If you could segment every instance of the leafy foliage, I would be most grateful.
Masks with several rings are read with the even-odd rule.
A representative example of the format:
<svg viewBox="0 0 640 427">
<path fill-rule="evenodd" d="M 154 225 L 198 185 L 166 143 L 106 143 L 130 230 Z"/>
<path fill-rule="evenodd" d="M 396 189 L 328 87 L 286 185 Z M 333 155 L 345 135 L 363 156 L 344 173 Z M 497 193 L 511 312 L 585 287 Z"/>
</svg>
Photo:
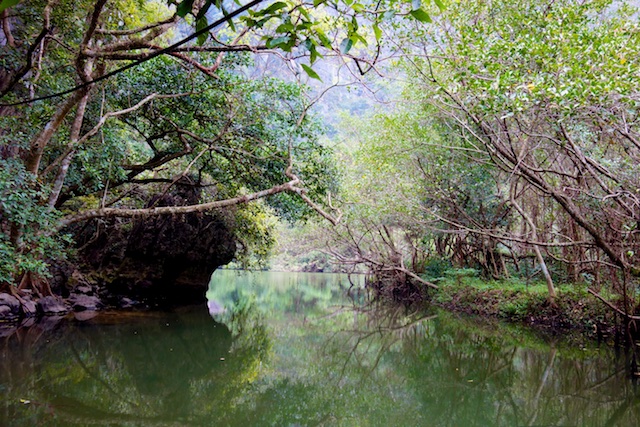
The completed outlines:
<svg viewBox="0 0 640 427">
<path fill-rule="evenodd" d="M 13 279 L 28 271 L 44 270 L 43 250 L 29 239 L 44 239 L 44 229 L 59 229 L 54 220 L 59 210 L 68 216 L 100 207 L 143 208 L 152 195 L 167 192 L 174 183 L 186 177 L 204 190 L 202 200 L 191 200 L 192 204 L 224 200 L 283 186 L 295 174 L 297 183 L 303 181 L 308 198 L 323 197 L 335 184 L 332 152 L 316 139 L 322 127 L 308 111 L 306 87 L 277 78 L 247 76 L 253 65 L 245 44 L 236 46 L 222 30 L 217 38 L 185 47 L 183 51 L 141 62 L 137 68 L 121 72 L 108 81 L 78 91 L 60 102 L 50 101 L 4 110 L 0 120 L 11 125 L 11 138 L 2 131 L 2 158 L 22 166 L 21 175 L 36 175 L 17 184 L 7 180 L 5 193 L 31 200 L 26 212 L 34 224 L 24 221 L 13 211 L 2 216 L 3 229 L 17 229 L 22 238 L 5 244 L 8 273 L 14 264 Z M 4 28 L 20 42 L 2 44 L 3 64 L 9 75 L 6 100 L 47 95 L 104 75 L 124 63 L 130 63 L 171 42 L 185 29 L 165 2 L 116 1 L 103 4 L 82 1 L 64 3 L 52 9 L 47 2 L 20 3 L 12 9 L 11 28 Z M 263 259 L 273 242 L 270 232 L 273 211 L 263 206 L 236 211 L 244 246 L 241 258 L 250 260 L 249 248 Z M 293 219 L 309 216 L 311 208 L 294 194 L 268 200 L 277 214 Z M 12 262 L 24 254 L 37 252 L 41 258 L 37 266 Z M 181 3 L 177 14 L 184 17 L 193 12 L 194 2 Z M 47 35 L 55 27 L 56 43 L 43 43 L 37 34 Z M 207 5 L 194 15 L 197 22 L 209 18 Z M 24 63 L 33 68 L 30 73 L 21 74 Z"/>
<path fill-rule="evenodd" d="M 64 236 L 50 236 L 47 231 L 54 227 L 59 215 L 38 203 L 45 191 L 34 189 L 34 181 L 32 176 L 26 172 L 19 161 L 10 160 L 0 160 L 0 223 L 2 227 L 0 231 L 0 285 L 12 284 L 23 272 L 29 272 L 45 278 L 48 274 L 46 259 L 61 256 L 64 245 Z M 28 250 L 20 250 L 20 246 L 26 246 Z"/>
</svg>

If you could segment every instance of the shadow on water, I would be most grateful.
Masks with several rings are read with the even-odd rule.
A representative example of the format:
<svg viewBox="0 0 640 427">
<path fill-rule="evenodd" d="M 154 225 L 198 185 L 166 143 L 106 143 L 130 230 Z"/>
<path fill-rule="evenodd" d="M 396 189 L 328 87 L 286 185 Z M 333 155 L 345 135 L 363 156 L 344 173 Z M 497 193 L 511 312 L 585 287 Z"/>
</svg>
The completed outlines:
<svg viewBox="0 0 640 427">
<path fill-rule="evenodd" d="M 544 342 L 526 330 L 457 317 L 445 312 L 413 310 L 403 307 L 367 303 L 366 294 L 334 275 L 304 275 L 224 272 L 214 277 L 208 297 L 210 304 L 170 313 L 105 314 L 84 323 L 69 322 L 20 330 L 0 342 L 0 426 L 42 425 L 203 426 L 323 425 L 424 426 L 503 426 L 528 425 L 640 426 L 640 402 L 636 383 L 628 377 L 633 354 L 608 348 L 576 347 L 561 341 Z"/>
<path fill-rule="evenodd" d="M 180 423 L 198 416 L 202 413 L 200 407 L 204 402 L 200 390 L 222 387 L 233 374 L 227 371 L 221 359 L 227 357 L 232 344 L 232 337 L 228 327 L 215 323 L 209 316 L 205 306 L 183 312 L 165 313 L 105 313 L 85 323 L 61 322 L 51 329 L 45 324 L 17 331 L 1 343 L 0 354 L 2 361 L 0 376 L 2 400 L 0 418 L 0 425 L 80 425 L 136 422 L 135 425 Z M 204 383 L 202 387 L 193 387 L 199 383 Z"/>
</svg>

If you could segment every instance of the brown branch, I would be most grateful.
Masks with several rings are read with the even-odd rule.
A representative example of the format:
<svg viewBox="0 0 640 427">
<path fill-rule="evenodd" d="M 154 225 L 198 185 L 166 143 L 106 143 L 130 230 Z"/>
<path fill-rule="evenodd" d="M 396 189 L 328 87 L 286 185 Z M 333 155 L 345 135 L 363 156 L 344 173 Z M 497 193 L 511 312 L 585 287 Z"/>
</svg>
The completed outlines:
<svg viewBox="0 0 640 427">
<path fill-rule="evenodd" d="M 30 143 L 30 148 L 25 161 L 26 170 L 37 176 L 40 163 L 45 147 L 62 124 L 66 116 L 89 91 L 88 87 L 75 92 L 72 97 L 68 98 L 56 112 L 42 130 Z"/>
<path fill-rule="evenodd" d="M 70 154 L 76 147 L 85 143 L 90 138 L 96 135 L 108 119 L 129 113 L 138 109 L 147 103 L 155 99 L 175 98 L 188 95 L 188 93 L 184 93 L 163 95 L 155 93 L 152 93 L 131 107 L 121 110 L 107 113 L 101 117 L 97 124 L 80 138 L 76 140 L 74 144 L 70 144 L 61 155 L 48 165 L 43 174 L 44 175 L 48 174 Z"/>
<path fill-rule="evenodd" d="M 24 65 L 16 72 L 8 83 L 6 83 L 5 87 L 0 88 L 0 97 L 2 97 L 11 91 L 16 84 L 32 69 L 33 65 L 33 55 L 37 47 L 41 45 L 42 40 L 50 33 L 50 28 L 46 25 L 41 31 L 29 48 L 26 55 L 27 61 L 25 65 Z M 8 12 L 5 9 L 4 13 Z"/>
<path fill-rule="evenodd" d="M 328 213 L 317 204 L 310 199 L 306 194 L 306 190 L 302 188 L 298 187 L 293 187 L 291 190 L 299 195 L 305 203 L 313 209 L 319 214 L 330 222 L 335 226 L 340 222 L 342 216 L 342 212 L 338 209 L 332 208 L 338 212 L 338 216 L 336 217 Z M 294 181 L 301 182 L 299 179 L 292 171 L 291 156 L 290 159 L 290 163 L 285 172 L 286 176 Z"/>
<path fill-rule="evenodd" d="M 91 76 L 85 66 L 86 57 L 83 53 L 84 51 L 89 45 L 97 27 L 102 10 L 107 2 L 107 0 L 97 0 L 93 8 L 93 13 L 87 16 L 87 29 L 78 50 L 79 53 L 76 58 L 75 63 L 77 71 L 83 83 L 87 83 L 92 80 Z"/>
<path fill-rule="evenodd" d="M 587 291 L 601 301 L 606 305 L 617 313 L 626 318 L 629 320 L 639 321 L 640 320 L 640 316 L 636 316 L 626 313 L 608 301 L 596 292 L 591 289 L 592 288 L 587 288 Z"/>
<path fill-rule="evenodd" d="M 86 57 L 116 60 L 143 60 L 151 56 L 156 52 L 165 49 L 160 46 L 150 43 L 146 43 L 135 47 L 138 49 L 149 49 L 149 52 L 133 53 L 122 53 L 118 51 L 97 50 L 87 49 L 83 52 Z M 236 52 L 247 52 L 266 51 L 270 49 L 265 45 L 253 46 L 244 44 L 242 45 L 204 46 L 191 46 L 174 49 L 166 53 L 183 53 L 200 52 L 213 53 Z"/>
<path fill-rule="evenodd" d="M 69 139 L 64 157 L 60 163 L 60 166 L 52 187 L 48 202 L 48 206 L 52 208 L 55 206 L 58 199 L 68 172 L 69 167 L 73 158 L 76 144 L 80 136 L 81 127 L 84 120 L 86 107 L 88 102 L 89 94 L 88 91 L 78 104 L 76 111 L 76 115 L 71 128 Z"/>
<path fill-rule="evenodd" d="M 108 217 L 126 217 L 128 218 L 183 214 L 208 211 L 245 203 L 272 195 L 288 191 L 292 192 L 296 192 L 296 185 L 300 183 L 300 179 L 294 179 L 288 182 L 271 188 L 246 195 L 233 198 L 195 205 L 183 206 L 172 206 L 137 209 L 117 208 L 106 208 L 94 209 L 63 217 L 59 222 L 58 229 L 59 229 L 74 223 L 95 218 Z"/>
<path fill-rule="evenodd" d="M 100 52 L 108 53 L 111 52 L 126 51 L 145 48 L 149 48 L 149 43 L 173 27 L 177 21 L 177 15 L 175 18 L 167 21 L 160 25 L 153 27 L 149 32 L 149 33 L 141 37 L 128 39 L 109 45 L 103 46 L 100 48 Z M 82 53 L 87 56 L 87 49 L 83 49 Z"/>
<path fill-rule="evenodd" d="M 1 17 L 2 19 L 2 24 L 3 32 L 5 36 L 6 42 L 12 48 L 16 46 L 15 39 L 11 31 L 11 24 L 9 18 L 8 9 L 5 9 L 2 13 Z"/>
</svg>

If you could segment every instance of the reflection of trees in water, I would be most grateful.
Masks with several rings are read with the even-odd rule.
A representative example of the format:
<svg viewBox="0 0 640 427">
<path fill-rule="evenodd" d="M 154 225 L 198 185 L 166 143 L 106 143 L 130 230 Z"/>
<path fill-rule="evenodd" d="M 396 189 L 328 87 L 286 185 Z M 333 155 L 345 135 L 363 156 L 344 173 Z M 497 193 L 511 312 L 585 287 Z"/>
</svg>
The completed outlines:
<svg viewBox="0 0 640 427">
<path fill-rule="evenodd" d="M 325 310 L 336 301 L 341 299 L 349 283 L 346 275 L 318 273 L 253 272 L 249 271 L 218 270 L 214 273 L 208 294 L 208 299 L 215 300 L 227 308 L 235 305 L 244 298 L 250 297 L 258 309 L 272 316 L 280 316 L 291 313 L 308 314 Z M 358 278 L 353 278 L 356 283 Z"/>
<path fill-rule="evenodd" d="M 36 328 L 21 331 L 0 343 L 0 425 L 212 425 L 446 425 L 638 425 L 640 414 L 635 386 L 627 377 L 627 360 L 623 354 L 618 358 L 581 358 L 560 345 L 545 346 L 519 332 L 488 331 L 473 320 L 462 321 L 444 313 L 435 318 L 429 314 L 386 305 L 333 306 L 335 299 L 320 303 L 324 316 L 309 316 L 292 311 L 273 322 L 257 303 L 238 294 L 236 303 L 224 312 L 224 324 L 214 322 L 204 307 L 197 313 L 147 314 L 94 328 L 89 324 L 72 324 L 45 332 Z M 293 307 L 306 287 L 280 287 L 274 294 L 283 298 L 282 307 Z M 31 399 L 31 405 L 21 405 L 20 399 Z M 315 295 L 334 291 L 318 289 Z M 353 294 L 359 303 L 365 296 Z"/>
<path fill-rule="evenodd" d="M 232 400 L 241 397 L 246 388 L 245 379 L 260 361 L 255 358 L 264 357 L 269 345 L 264 328 L 255 327 L 246 328 L 243 336 L 233 336 L 225 325 L 214 323 L 204 307 L 197 312 L 165 314 L 142 314 L 133 319 L 115 318 L 116 322 L 98 327 L 64 324 L 52 332 L 40 333 L 37 328 L 19 331 L 3 343 L 2 358 L 11 362 L 1 365 L 2 384 L 13 384 L 9 390 L 0 390 L 4 397 L 4 414 L 0 415 L 0 425 L 21 425 L 19 420 L 24 420 L 24 425 L 82 425 L 115 423 L 119 425 L 209 425 L 224 413 Z M 20 404 L 20 399 L 29 399 L 29 405 Z"/>
<path fill-rule="evenodd" d="M 498 331 L 491 333 L 478 328 L 472 321 L 462 322 L 445 315 L 436 319 L 422 312 L 411 312 L 402 307 L 383 305 L 369 305 L 356 310 L 351 306 L 335 310 L 323 320 L 297 326 L 305 331 L 290 349 L 292 359 L 312 361 L 308 366 L 296 366 L 297 371 L 263 381 L 259 392 L 251 395 L 251 409 L 239 415 L 246 424 L 345 424 L 400 425 L 604 425 L 609 421 L 624 425 L 636 425 L 640 417 L 635 404 L 636 394 L 631 382 L 627 380 L 624 359 L 566 357 L 563 350 L 538 344 L 523 347 L 518 344 L 518 335 L 507 340 Z"/>
<path fill-rule="evenodd" d="M 539 350 L 512 344 L 497 332 L 483 331 L 469 322 L 451 321 L 448 315 L 434 319 L 415 313 L 408 315 L 401 310 L 379 309 L 368 309 L 353 320 L 353 327 L 344 334 L 342 341 L 334 339 L 334 355 L 346 355 L 338 369 L 342 376 L 341 380 L 357 371 L 361 390 L 372 383 L 388 380 L 390 370 L 397 377 L 408 382 L 415 420 L 421 420 L 430 425 L 595 425 L 640 425 L 637 389 L 627 377 L 627 365 L 625 359 L 563 357 L 555 345 Z"/>
</svg>

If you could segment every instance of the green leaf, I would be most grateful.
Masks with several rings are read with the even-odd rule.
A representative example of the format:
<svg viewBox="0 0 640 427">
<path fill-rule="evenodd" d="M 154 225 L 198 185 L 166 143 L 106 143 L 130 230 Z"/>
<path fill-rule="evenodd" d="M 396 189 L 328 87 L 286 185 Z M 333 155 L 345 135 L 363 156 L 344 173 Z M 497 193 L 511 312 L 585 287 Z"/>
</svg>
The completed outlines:
<svg viewBox="0 0 640 427">
<path fill-rule="evenodd" d="M 305 39 L 305 45 L 309 51 L 310 53 L 310 64 L 312 64 L 316 61 L 318 57 L 323 57 L 318 52 L 316 47 L 316 43 L 312 40 L 311 39 L 307 39 L 306 41 Z"/>
<path fill-rule="evenodd" d="M 276 33 L 288 33 L 294 30 L 294 25 L 290 23 L 283 23 L 276 28 Z"/>
<path fill-rule="evenodd" d="M 373 26 L 372 26 L 375 36 L 377 42 L 379 42 L 382 36 L 382 32 L 378 25 L 377 24 L 373 24 Z"/>
<path fill-rule="evenodd" d="M 196 19 L 206 18 L 206 14 L 209 9 L 211 5 L 211 3 L 210 2 L 206 2 L 201 8 L 198 13 Z"/>
<path fill-rule="evenodd" d="M 177 15 L 184 18 L 186 15 L 192 11 L 194 0 L 183 0 L 177 7 L 176 11 Z"/>
<path fill-rule="evenodd" d="M 283 2 L 278 2 L 274 3 L 260 12 L 264 15 L 269 14 L 273 14 L 278 11 L 288 6 L 287 5 L 287 4 Z"/>
<path fill-rule="evenodd" d="M 20 0 L 0 0 L 0 12 L 1 12 L 10 7 L 14 6 L 20 2 Z"/>
<path fill-rule="evenodd" d="M 318 28 L 317 30 L 316 28 L 316 34 L 322 45 L 323 46 L 328 49 L 331 49 L 331 42 L 322 30 Z"/>
<path fill-rule="evenodd" d="M 318 57 L 323 57 L 317 51 L 317 50 L 314 45 L 314 47 L 311 49 L 310 50 L 310 62 L 312 65 L 316 61 Z"/>
<path fill-rule="evenodd" d="M 422 9 L 417 9 L 419 10 L 414 10 L 409 13 L 417 20 L 425 23 L 429 23 L 433 22 L 429 14 Z"/>
<path fill-rule="evenodd" d="M 366 39 L 357 33 L 353 33 L 350 37 L 354 44 L 358 42 L 358 41 L 362 42 L 365 46 L 368 46 L 368 43 Z"/>
<path fill-rule="evenodd" d="M 206 27 L 208 23 L 206 17 L 205 18 L 204 16 L 197 19 L 196 20 L 196 32 L 201 30 L 205 28 Z M 206 32 L 204 33 L 199 35 L 197 39 L 197 41 L 198 45 L 202 46 L 207 40 L 209 36 L 210 35 Z"/>
<path fill-rule="evenodd" d="M 229 27 L 232 31 L 236 31 L 235 26 L 232 19 L 227 19 L 227 24 L 228 22 Z M 221 12 L 222 10 L 223 15 L 225 18 L 228 17 L 229 13 L 228 12 L 224 7 L 221 1 L 220 8 Z"/>
<path fill-rule="evenodd" d="M 290 40 L 289 36 L 282 36 L 284 37 L 279 37 L 267 40 L 266 45 L 268 48 L 279 47 L 283 48 L 289 41 Z"/>
<path fill-rule="evenodd" d="M 391 20 L 395 17 L 395 13 L 393 10 L 389 10 L 385 12 L 384 11 L 383 16 L 382 14 L 384 20 Z"/>
<path fill-rule="evenodd" d="M 441 11 L 443 11 L 447 8 L 442 0 L 434 0 L 435 3 L 440 10 Z"/>
<path fill-rule="evenodd" d="M 308 21 L 312 21 L 311 16 L 307 10 L 308 9 L 302 8 L 299 9 L 300 14 L 304 16 L 304 18 Z"/>
<path fill-rule="evenodd" d="M 349 52 L 353 45 L 353 41 L 349 38 L 344 38 L 340 44 L 340 49 L 341 53 L 345 54 Z"/>
<path fill-rule="evenodd" d="M 322 81 L 318 74 L 310 67 L 304 64 L 299 64 L 301 65 L 303 69 L 309 77 Z"/>
</svg>

